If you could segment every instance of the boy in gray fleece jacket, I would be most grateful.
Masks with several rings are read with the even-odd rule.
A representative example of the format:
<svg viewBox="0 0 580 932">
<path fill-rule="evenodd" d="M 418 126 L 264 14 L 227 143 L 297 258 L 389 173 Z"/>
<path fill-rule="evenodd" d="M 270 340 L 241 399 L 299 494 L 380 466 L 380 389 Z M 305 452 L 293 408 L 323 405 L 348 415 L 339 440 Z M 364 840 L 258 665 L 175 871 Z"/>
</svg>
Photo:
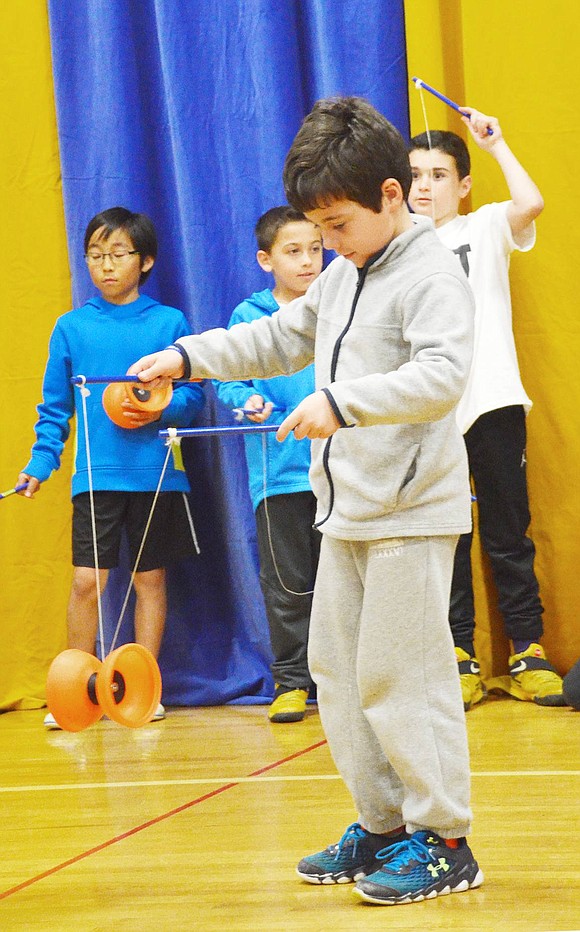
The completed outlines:
<svg viewBox="0 0 580 932">
<path fill-rule="evenodd" d="M 465 447 L 453 414 L 466 382 L 472 356 L 473 298 L 460 266 L 426 222 L 414 223 L 405 203 L 412 178 L 404 141 L 396 129 L 367 102 L 357 97 L 318 101 L 298 132 L 286 160 L 283 177 L 288 201 L 320 227 L 325 246 L 339 254 L 302 297 L 271 317 L 178 340 L 171 348 L 142 358 L 129 369 L 147 383 L 158 378 L 263 378 L 295 372 L 315 360 L 316 389 L 284 421 L 276 434 L 281 442 L 289 433 L 312 440 L 311 483 L 317 498 L 317 524 L 323 536 L 311 616 L 308 663 L 317 686 L 320 714 L 333 757 L 358 809 L 358 820 L 347 828 L 339 842 L 301 860 L 297 872 L 306 881 L 319 884 L 356 882 L 355 892 L 364 900 L 387 905 L 478 887 L 484 879 L 465 839 L 471 821 L 468 747 L 457 665 L 447 619 L 454 553 L 458 536 L 470 529 L 470 494 Z"/>
</svg>

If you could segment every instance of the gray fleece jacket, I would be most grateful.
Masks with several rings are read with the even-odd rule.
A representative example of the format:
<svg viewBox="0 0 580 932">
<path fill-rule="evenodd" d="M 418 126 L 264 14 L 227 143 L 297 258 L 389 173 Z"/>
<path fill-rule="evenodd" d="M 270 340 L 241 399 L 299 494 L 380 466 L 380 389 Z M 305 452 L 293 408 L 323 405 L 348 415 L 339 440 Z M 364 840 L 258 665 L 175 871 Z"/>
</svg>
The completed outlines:
<svg viewBox="0 0 580 932">
<path fill-rule="evenodd" d="M 472 525 L 466 449 L 453 412 L 466 384 L 472 353 L 474 303 L 468 282 L 452 252 L 442 245 L 430 224 L 420 223 L 399 236 L 360 270 L 343 257 L 336 258 L 302 296 L 271 317 L 178 340 L 190 360 L 192 375 L 226 380 L 270 377 L 300 370 L 314 359 L 316 388 L 324 390 L 342 426 L 330 439 L 312 441 L 311 483 L 318 501 L 317 521 L 321 531 L 339 539 L 368 540 L 402 536 L 451 535 L 468 531 Z"/>
</svg>

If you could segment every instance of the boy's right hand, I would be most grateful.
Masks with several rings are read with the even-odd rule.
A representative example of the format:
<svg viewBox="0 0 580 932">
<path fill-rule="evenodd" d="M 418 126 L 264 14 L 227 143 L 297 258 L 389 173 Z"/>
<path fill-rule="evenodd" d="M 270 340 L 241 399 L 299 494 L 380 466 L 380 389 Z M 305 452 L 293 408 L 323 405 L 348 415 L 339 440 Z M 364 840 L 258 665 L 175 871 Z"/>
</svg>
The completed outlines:
<svg viewBox="0 0 580 932">
<path fill-rule="evenodd" d="M 16 494 L 29 498 L 33 498 L 35 493 L 39 490 L 41 484 L 38 479 L 23 472 L 18 475 L 16 486 L 26 484 L 26 488 Z"/>
<path fill-rule="evenodd" d="M 462 106 L 461 111 L 468 115 L 462 117 L 462 120 L 468 128 L 472 137 L 476 143 L 481 149 L 488 150 L 492 148 L 503 136 L 499 122 L 496 117 L 486 115 L 470 107 Z M 491 129 L 491 134 L 487 131 Z"/>
<path fill-rule="evenodd" d="M 291 431 L 297 440 L 306 439 L 326 439 L 335 433 L 341 426 L 333 411 L 327 396 L 323 391 L 318 390 L 301 401 L 299 405 L 284 420 L 276 433 L 277 441 L 283 441 Z"/>
<path fill-rule="evenodd" d="M 159 352 L 142 357 L 128 369 L 127 375 L 137 375 L 141 381 L 154 384 L 150 387 L 156 387 L 159 383 L 154 380 L 166 378 L 177 379 L 182 377 L 184 373 L 184 361 L 178 350 L 166 349 Z"/>
</svg>

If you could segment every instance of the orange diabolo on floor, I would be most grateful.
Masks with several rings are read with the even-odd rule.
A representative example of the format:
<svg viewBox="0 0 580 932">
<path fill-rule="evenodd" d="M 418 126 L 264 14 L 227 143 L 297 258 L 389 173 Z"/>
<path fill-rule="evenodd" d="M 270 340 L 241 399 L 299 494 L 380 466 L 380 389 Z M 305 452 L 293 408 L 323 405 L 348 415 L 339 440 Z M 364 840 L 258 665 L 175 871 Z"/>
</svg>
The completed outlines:
<svg viewBox="0 0 580 932">
<path fill-rule="evenodd" d="M 105 715 L 112 720 L 128 727 L 137 728 L 151 721 L 161 699 L 162 682 L 158 664 L 152 653 L 140 644 L 128 643 L 111 652 L 103 662 L 93 655 L 79 649 L 69 649 L 62 652 L 52 662 L 48 674 L 46 688 L 47 705 L 58 724 L 66 731 L 76 732 L 85 729 Z"/>
</svg>

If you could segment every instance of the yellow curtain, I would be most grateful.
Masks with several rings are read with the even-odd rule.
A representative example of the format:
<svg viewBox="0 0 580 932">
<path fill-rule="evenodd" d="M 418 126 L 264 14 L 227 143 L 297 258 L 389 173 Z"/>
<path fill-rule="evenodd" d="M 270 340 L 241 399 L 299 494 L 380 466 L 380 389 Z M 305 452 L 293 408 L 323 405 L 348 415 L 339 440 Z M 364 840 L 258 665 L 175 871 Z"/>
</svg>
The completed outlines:
<svg viewBox="0 0 580 932">
<path fill-rule="evenodd" d="M 14 487 L 18 473 L 28 461 L 50 332 L 57 316 L 71 307 L 70 285 L 64 224 L 47 13 L 45 0 L 14 0 L 3 5 L 0 35 L 0 173 L 2 192 L 0 303 L 1 310 L 0 449 L 0 492 Z M 53 656 L 65 647 L 65 617 L 70 579 L 70 450 L 60 471 L 32 502 L 14 495 L 0 502 L 0 710 L 36 708 L 44 704 L 46 672 Z"/>
<path fill-rule="evenodd" d="M 532 518 L 531 533 L 537 548 L 536 568 L 545 609 L 543 642 L 551 660 L 564 674 L 580 656 L 580 571 L 580 487 L 576 478 L 580 451 L 580 326 L 575 287 L 574 257 L 580 250 L 580 233 L 575 219 L 576 161 L 580 139 L 577 70 L 580 51 L 577 4 L 571 0 L 547 6 L 537 0 L 485 0 L 405 0 L 409 77 L 416 75 L 451 98 L 498 117 L 507 142 L 540 187 L 547 206 L 537 222 L 538 242 L 531 254 L 514 256 L 511 271 L 515 333 L 523 380 L 534 406 L 528 418 L 528 475 Z M 477 649 L 485 676 L 505 674 L 508 646 L 498 614 L 488 566 L 476 544 L 476 580 Z M 472 146 L 473 206 L 508 197 L 504 180 L 493 158 Z M 431 95 L 424 94 L 429 127 L 464 132 L 457 114 Z M 412 134 L 425 130 L 419 93 L 410 87 Z"/>
</svg>

